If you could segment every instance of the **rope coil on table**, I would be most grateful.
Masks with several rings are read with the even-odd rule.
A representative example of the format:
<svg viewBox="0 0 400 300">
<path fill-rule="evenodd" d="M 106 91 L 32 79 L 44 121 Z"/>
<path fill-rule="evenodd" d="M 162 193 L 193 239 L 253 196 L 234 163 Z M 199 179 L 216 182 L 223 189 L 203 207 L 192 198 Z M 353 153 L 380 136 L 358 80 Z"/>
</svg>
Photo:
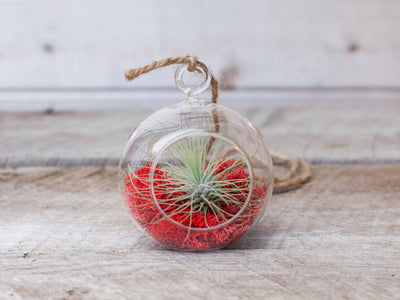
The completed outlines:
<svg viewBox="0 0 400 300">
<path fill-rule="evenodd" d="M 281 193 L 298 188 L 307 182 L 311 179 L 311 168 L 309 164 L 302 160 L 294 159 L 278 153 L 271 153 L 273 164 L 284 166 L 288 171 L 283 177 L 274 177 L 274 184 L 273 193 Z M 160 68 L 175 64 L 182 64 L 187 65 L 187 70 L 191 72 L 196 72 L 203 73 L 202 69 L 207 77 L 209 73 L 211 77 L 210 86 L 211 84 L 211 102 L 216 104 L 218 100 L 218 82 L 205 64 L 198 60 L 197 56 L 189 53 L 187 56 L 166 58 L 162 60 L 156 61 L 148 65 L 142 67 L 129 70 L 125 73 L 126 80 L 131 81 L 141 75 Z M 218 132 L 218 125 L 216 112 L 214 112 L 213 117 L 216 128 L 215 128 Z"/>
</svg>

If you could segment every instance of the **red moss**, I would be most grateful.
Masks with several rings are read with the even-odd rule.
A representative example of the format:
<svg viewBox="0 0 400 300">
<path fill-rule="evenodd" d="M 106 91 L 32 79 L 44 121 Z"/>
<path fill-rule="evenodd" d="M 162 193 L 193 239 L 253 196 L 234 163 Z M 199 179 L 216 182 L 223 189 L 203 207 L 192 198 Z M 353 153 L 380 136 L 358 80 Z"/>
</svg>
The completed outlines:
<svg viewBox="0 0 400 300">
<path fill-rule="evenodd" d="M 205 215 L 201 212 L 195 212 L 189 219 L 190 207 L 178 213 L 172 213 L 176 206 L 173 199 L 183 193 L 176 192 L 172 194 L 166 192 L 175 188 L 168 180 L 168 174 L 162 171 L 160 167 L 156 165 L 154 176 L 154 193 L 157 200 L 164 200 L 160 207 L 169 218 L 162 213 L 154 201 L 151 193 L 149 176 L 151 167 L 151 163 L 136 170 L 131 174 L 127 174 L 124 194 L 125 200 L 130 212 L 140 225 L 145 228 L 148 233 L 159 242 L 172 248 L 191 250 L 199 250 L 224 247 L 236 240 L 249 229 L 263 205 L 264 198 L 267 192 L 266 184 L 256 184 L 248 204 L 239 217 L 229 220 L 242 209 L 243 205 L 221 203 L 221 209 L 227 212 L 222 215 L 215 215 L 209 209 Z M 243 167 L 239 166 L 226 170 L 233 165 L 233 160 L 221 161 L 214 175 L 222 174 L 218 179 L 229 185 L 233 181 L 242 192 L 233 195 L 237 201 L 244 203 L 249 192 L 248 184 L 246 180 L 249 176 Z"/>
</svg>

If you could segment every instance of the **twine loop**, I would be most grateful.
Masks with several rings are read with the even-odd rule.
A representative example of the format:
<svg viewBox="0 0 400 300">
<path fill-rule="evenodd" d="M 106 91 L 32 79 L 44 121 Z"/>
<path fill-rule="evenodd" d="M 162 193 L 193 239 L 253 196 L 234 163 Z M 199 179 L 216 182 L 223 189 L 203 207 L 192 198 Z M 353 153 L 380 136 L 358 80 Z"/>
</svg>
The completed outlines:
<svg viewBox="0 0 400 300">
<path fill-rule="evenodd" d="M 218 82 L 212 73 L 206 65 L 202 62 L 198 60 L 197 55 L 190 54 L 180 57 L 175 57 L 167 58 L 162 60 L 156 61 L 148 65 L 142 67 L 129 70 L 125 72 L 125 76 L 126 80 L 131 81 L 141 75 L 160 68 L 175 64 L 183 64 L 187 65 L 187 70 L 191 72 L 197 72 L 202 73 L 202 69 L 209 72 L 205 72 L 211 74 L 211 83 L 210 81 L 211 89 L 211 100 L 213 103 L 217 103 L 218 97 Z M 204 75 L 207 76 L 207 74 Z"/>
<path fill-rule="evenodd" d="M 280 193 L 295 189 L 308 182 L 311 178 L 311 167 L 307 162 L 291 158 L 278 153 L 271 153 L 272 160 L 275 165 L 281 165 L 287 168 L 288 172 L 282 177 L 274 177 L 274 193 Z M 208 67 L 202 62 L 198 60 L 198 57 L 192 54 L 189 54 L 185 56 L 168 58 L 154 62 L 148 65 L 142 67 L 129 70 L 125 73 L 126 80 L 131 81 L 141 75 L 160 68 L 175 64 L 183 64 L 187 66 L 187 70 L 191 72 L 197 72 L 202 73 L 203 69 L 206 76 L 211 76 L 210 86 L 211 84 L 211 101 L 216 104 L 218 99 L 218 82 Z M 214 109 L 213 117 L 216 133 L 219 129 L 217 113 Z"/>
</svg>

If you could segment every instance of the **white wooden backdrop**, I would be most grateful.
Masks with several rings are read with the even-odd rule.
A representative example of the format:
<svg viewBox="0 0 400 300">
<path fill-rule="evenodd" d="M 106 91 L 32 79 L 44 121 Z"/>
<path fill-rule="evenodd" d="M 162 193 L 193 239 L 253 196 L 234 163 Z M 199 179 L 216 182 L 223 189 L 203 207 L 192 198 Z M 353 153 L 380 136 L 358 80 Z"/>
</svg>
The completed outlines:
<svg viewBox="0 0 400 300">
<path fill-rule="evenodd" d="M 172 0 L 123 1 L 119 0 L 87 1 L 2 0 L 0 4 L 0 108 L 11 109 L 20 106 L 33 108 L 37 105 L 44 106 L 76 99 L 70 106 L 80 105 L 86 95 L 94 100 L 106 96 L 107 100 L 120 99 L 140 98 L 158 89 L 154 98 L 164 97 L 159 88 L 173 88 L 172 72 L 156 72 L 131 83 L 124 82 L 123 73 L 127 68 L 139 66 L 164 57 L 195 53 L 210 65 L 223 81 L 222 87 L 252 91 L 269 91 L 285 93 L 297 88 L 313 91 L 326 88 L 343 91 L 351 91 L 364 88 L 398 94 L 400 83 L 400 0 L 251 0 L 247 1 L 233 0 L 188 0 L 184 1 Z M 141 89 L 141 93 L 137 96 L 128 93 L 135 93 Z"/>
</svg>

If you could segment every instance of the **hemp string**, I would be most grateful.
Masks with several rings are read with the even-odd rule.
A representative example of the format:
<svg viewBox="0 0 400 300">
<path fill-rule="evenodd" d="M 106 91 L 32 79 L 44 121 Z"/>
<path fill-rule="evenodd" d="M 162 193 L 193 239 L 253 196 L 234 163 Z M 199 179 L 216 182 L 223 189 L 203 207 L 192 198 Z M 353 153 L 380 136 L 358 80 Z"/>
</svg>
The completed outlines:
<svg viewBox="0 0 400 300">
<path fill-rule="evenodd" d="M 311 179 L 311 167 L 307 162 L 288 157 L 278 153 L 271 152 L 272 161 L 274 165 L 280 165 L 286 167 L 288 170 L 284 176 L 280 177 L 274 177 L 274 184 L 273 193 L 281 193 L 298 188 L 307 182 Z M 209 68 L 202 62 L 198 60 L 197 55 L 190 54 L 180 57 L 172 57 L 157 61 L 142 67 L 129 70 L 125 73 L 126 80 L 131 81 L 141 75 L 160 68 L 175 64 L 183 64 L 187 65 L 187 71 L 194 72 L 203 73 L 201 69 L 209 71 Z M 216 104 L 218 100 L 218 82 L 211 72 L 205 72 L 205 76 L 211 75 L 211 102 Z M 215 132 L 219 131 L 218 117 L 215 110 L 213 113 L 213 121 L 215 125 Z"/>
</svg>

